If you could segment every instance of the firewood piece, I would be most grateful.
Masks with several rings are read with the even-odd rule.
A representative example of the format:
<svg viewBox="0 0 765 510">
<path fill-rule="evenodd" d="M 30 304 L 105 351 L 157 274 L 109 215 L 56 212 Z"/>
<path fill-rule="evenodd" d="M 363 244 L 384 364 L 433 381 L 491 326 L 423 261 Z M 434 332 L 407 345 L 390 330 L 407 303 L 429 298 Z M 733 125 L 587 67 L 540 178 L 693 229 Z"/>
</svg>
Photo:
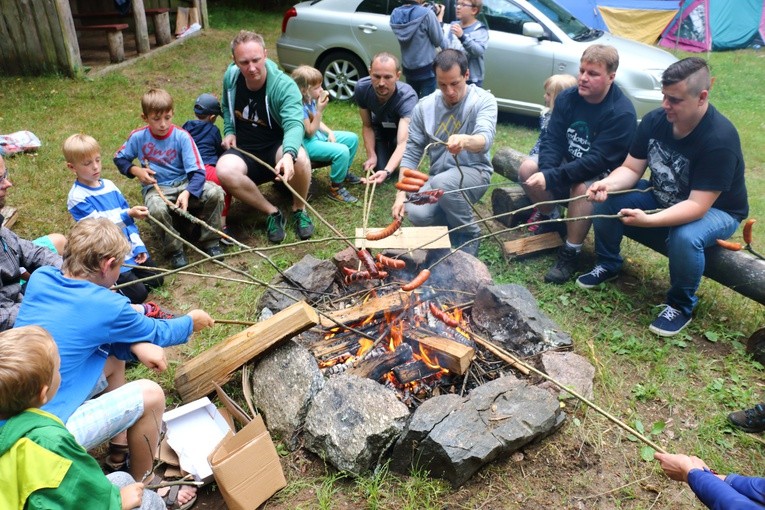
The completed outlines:
<svg viewBox="0 0 765 510">
<path fill-rule="evenodd" d="M 371 298 L 360 304 L 327 314 L 341 324 L 352 325 L 370 316 L 380 317 L 386 310 L 392 312 L 397 312 L 410 305 L 410 298 L 405 292 L 395 292 L 376 298 Z M 326 317 L 321 316 L 321 325 L 326 328 L 331 328 L 337 325 Z"/>
<path fill-rule="evenodd" d="M 504 147 L 496 151 L 492 159 L 492 165 L 495 172 L 505 177 L 514 182 L 519 182 L 519 169 L 524 160 L 528 159 L 528 154 L 522 153 L 509 147 Z"/>
<path fill-rule="evenodd" d="M 304 301 L 300 301 L 279 312 L 270 318 L 246 329 L 230 337 L 193 358 L 178 367 L 175 378 L 175 386 L 184 402 L 197 399 L 214 391 L 213 382 L 223 384 L 229 380 L 233 372 L 271 347 L 316 325 L 319 321 L 317 312 Z"/>
<path fill-rule="evenodd" d="M 405 384 L 413 381 L 417 381 L 440 372 L 439 368 L 430 366 L 421 359 L 395 367 L 392 371 L 394 375 L 400 384 Z"/>
<path fill-rule="evenodd" d="M 395 367 L 412 360 L 412 347 L 405 343 L 401 343 L 393 352 L 387 352 L 381 356 L 365 359 L 360 361 L 353 367 L 346 371 L 346 374 L 368 378 L 377 381 L 390 371 Z"/>
<path fill-rule="evenodd" d="M 340 337 L 335 337 L 321 340 L 312 344 L 309 349 L 315 358 L 319 360 L 323 360 L 328 357 L 345 352 L 357 352 L 360 347 L 360 336 L 356 333 L 351 331 L 351 334 Z"/>
<path fill-rule="evenodd" d="M 407 250 L 419 248 L 424 249 L 434 249 L 445 248 L 447 249 L 451 247 L 448 235 L 448 228 L 444 226 L 431 226 L 429 227 L 404 227 L 400 228 L 392 235 L 383 239 L 371 241 L 366 239 L 366 234 L 362 228 L 356 228 L 355 238 L 355 245 L 358 249 L 365 245 L 366 248 Z M 372 233 L 382 230 L 382 228 L 369 228 L 368 232 Z"/>
<path fill-rule="evenodd" d="M 542 252 L 545 252 L 557 249 L 563 244 L 563 240 L 557 232 L 547 232 L 542 234 L 525 237 L 503 243 L 505 254 L 509 256 L 521 257 Z"/>
<path fill-rule="evenodd" d="M 427 349 L 426 353 L 429 358 L 436 358 L 440 366 L 447 369 L 452 373 L 462 375 L 466 372 L 475 353 L 475 349 L 450 339 L 442 337 L 430 336 L 423 337 L 408 337 L 408 340 L 414 344 L 420 344 L 413 346 L 416 353 L 419 346 L 423 346 Z"/>
<path fill-rule="evenodd" d="M 8 206 L 4 206 L 0 212 L 3 218 L 2 226 L 10 229 L 18 218 L 18 210 L 14 207 Z"/>
<path fill-rule="evenodd" d="M 498 187 L 493 189 L 491 198 L 492 204 L 492 211 L 494 215 L 505 214 L 519 209 L 531 205 L 531 203 L 520 186 L 514 186 L 510 187 Z M 533 212 L 530 209 L 517 214 L 505 215 L 495 220 L 508 227 L 513 227 L 527 220 Z"/>
</svg>

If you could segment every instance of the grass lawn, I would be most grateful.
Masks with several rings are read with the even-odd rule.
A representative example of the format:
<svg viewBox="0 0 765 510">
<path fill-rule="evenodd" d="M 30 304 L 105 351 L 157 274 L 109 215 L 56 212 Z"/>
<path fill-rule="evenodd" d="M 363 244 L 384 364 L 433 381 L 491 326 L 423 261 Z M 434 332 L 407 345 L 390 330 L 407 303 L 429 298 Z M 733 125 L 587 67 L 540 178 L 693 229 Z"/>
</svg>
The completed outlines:
<svg viewBox="0 0 765 510">
<path fill-rule="evenodd" d="M 706 279 L 699 290 L 701 300 L 694 321 L 684 333 L 666 341 L 646 331 L 668 286 L 667 259 L 627 241 L 623 250 L 628 260 L 624 277 L 600 291 L 584 292 L 571 283 L 559 287 L 542 283 L 542 276 L 554 259 L 550 256 L 507 264 L 493 244 L 485 241 L 480 253 L 498 283 L 512 282 L 527 285 L 546 312 L 574 337 L 575 350 L 596 366 L 595 401 L 630 424 L 641 427 L 669 451 L 697 454 L 718 471 L 765 475 L 762 439 L 732 430 L 725 422 L 727 412 L 751 406 L 763 398 L 763 367 L 744 354 L 746 337 L 765 325 L 764 307 Z M 384 470 L 365 478 L 347 478 L 303 451 L 287 453 L 283 463 L 290 483 L 266 508 L 631 508 L 702 508 L 685 485 L 668 481 L 654 463 L 641 459 L 640 444 L 632 442 L 621 430 L 586 408 L 567 400 L 568 424 L 551 438 L 523 450 L 523 458 L 501 459 L 479 472 L 463 488 L 453 489 L 420 473 L 395 475 Z M 37 153 L 7 159 L 14 185 L 7 202 L 21 212 L 14 230 L 27 239 L 53 231 L 67 232 L 73 223 L 66 209 L 66 197 L 74 176 L 65 167 L 60 147 L 66 137 L 76 132 L 90 133 L 100 141 L 106 163 L 132 130 L 140 125 L 140 95 L 153 85 L 165 88 L 175 97 L 175 121 L 179 125 L 193 116 L 193 100 L 203 91 L 220 95 L 222 73 L 230 61 L 229 42 L 241 26 L 264 33 L 271 58 L 276 59 L 275 43 L 280 32 L 281 14 L 259 12 L 253 7 L 228 7 L 215 3 L 210 5 L 211 30 L 178 46 L 102 77 L 77 81 L 56 77 L 21 78 L 0 76 L 0 133 L 31 129 L 44 143 Z M 755 227 L 755 248 L 765 249 L 765 124 L 759 90 L 765 81 L 765 52 L 745 51 L 707 54 L 716 80 L 710 101 L 738 127 L 747 163 L 747 179 L 752 217 L 762 219 Z M 260 287 L 175 276 L 154 297 L 179 313 L 200 306 L 216 317 L 254 320 Z M 362 208 L 332 202 L 323 195 L 329 182 L 325 168 L 316 174 L 321 191 L 311 203 L 331 222 L 347 231 L 361 223 Z M 524 122 L 502 117 L 494 150 L 507 145 L 526 152 L 537 138 L 536 121 Z M 263 219 L 236 203 L 229 218 L 236 236 L 251 246 L 267 246 Z M 276 263 L 285 268 L 308 252 L 325 259 L 344 246 L 336 240 L 268 252 Z M 241 329 L 234 326 L 217 326 L 198 335 L 176 357 L 191 356 Z M 360 132 L 361 124 L 353 105 L 331 104 L 325 121 L 330 127 Z M 394 191 L 389 185 L 378 191 L 369 224 L 388 224 Z M 139 184 L 122 176 L 108 163 L 102 172 L 119 186 L 133 205 L 141 202 Z M 274 272 L 264 263 L 245 256 L 228 259 L 267 282 Z M 141 224 L 142 233 L 159 262 L 163 261 L 148 224 Z M 173 367 L 159 379 L 173 403 L 179 399 L 172 391 Z M 328 228 L 317 223 L 317 238 L 332 236 Z M 586 247 L 586 266 L 593 260 L 591 238 Z M 363 149 L 351 169 L 360 174 Z M 151 376 L 138 369 L 131 376 Z M 296 240 L 291 231 L 286 242 Z"/>
</svg>

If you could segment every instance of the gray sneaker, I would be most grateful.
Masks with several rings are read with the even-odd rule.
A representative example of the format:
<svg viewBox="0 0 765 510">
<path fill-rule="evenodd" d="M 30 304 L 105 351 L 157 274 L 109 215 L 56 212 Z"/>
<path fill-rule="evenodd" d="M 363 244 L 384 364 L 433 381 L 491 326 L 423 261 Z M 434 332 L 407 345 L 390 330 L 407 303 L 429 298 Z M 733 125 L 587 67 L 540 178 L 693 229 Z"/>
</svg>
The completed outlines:
<svg viewBox="0 0 765 510">
<path fill-rule="evenodd" d="M 266 222 L 268 240 L 273 243 L 281 243 L 284 239 L 286 235 L 284 228 L 286 221 L 280 210 L 275 213 L 273 213 L 268 216 Z"/>
<path fill-rule="evenodd" d="M 576 249 L 570 247 L 564 244 L 558 251 L 557 260 L 555 264 L 547 273 L 544 277 L 544 281 L 549 283 L 562 284 L 571 279 L 576 269 L 576 265 L 579 255 Z"/>
</svg>

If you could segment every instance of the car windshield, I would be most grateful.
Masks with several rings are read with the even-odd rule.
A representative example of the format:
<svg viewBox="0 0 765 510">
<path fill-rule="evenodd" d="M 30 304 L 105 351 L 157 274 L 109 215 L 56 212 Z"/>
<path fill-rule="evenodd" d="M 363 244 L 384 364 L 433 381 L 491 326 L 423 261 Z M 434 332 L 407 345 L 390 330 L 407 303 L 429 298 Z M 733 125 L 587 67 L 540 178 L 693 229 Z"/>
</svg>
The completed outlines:
<svg viewBox="0 0 765 510">
<path fill-rule="evenodd" d="M 578 41 L 585 41 L 595 39 L 601 35 L 603 31 L 589 28 L 570 13 L 562 7 L 556 4 L 554 0 L 529 0 L 530 4 L 543 13 L 572 39 Z"/>
</svg>

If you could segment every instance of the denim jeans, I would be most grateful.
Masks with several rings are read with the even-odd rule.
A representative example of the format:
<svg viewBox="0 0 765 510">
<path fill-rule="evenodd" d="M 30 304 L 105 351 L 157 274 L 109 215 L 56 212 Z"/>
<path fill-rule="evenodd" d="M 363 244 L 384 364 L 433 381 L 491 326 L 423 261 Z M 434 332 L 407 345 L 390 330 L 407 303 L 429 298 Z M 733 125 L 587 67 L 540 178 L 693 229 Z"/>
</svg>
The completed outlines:
<svg viewBox="0 0 765 510">
<path fill-rule="evenodd" d="M 623 263 L 620 253 L 620 244 L 625 233 L 640 230 L 665 242 L 669 261 L 670 287 L 666 296 L 666 302 L 689 317 L 698 300 L 695 293 L 699 285 L 705 266 L 705 249 L 714 245 L 717 239 L 726 239 L 734 233 L 739 222 L 727 213 L 711 207 L 702 218 L 683 225 L 645 229 L 640 227 L 627 227 L 620 220 L 597 218 L 593 220 L 597 263 L 609 271 L 620 271 Z M 640 193 L 636 192 L 609 197 L 605 202 L 595 204 L 594 215 L 614 215 L 624 208 L 633 208 L 645 210 L 655 209 L 660 207 L 651 192 Z M 636 186 L 637 189 L 647 189 L 650 185 L 648 181 L 640 180 Z"/>
</svg>

